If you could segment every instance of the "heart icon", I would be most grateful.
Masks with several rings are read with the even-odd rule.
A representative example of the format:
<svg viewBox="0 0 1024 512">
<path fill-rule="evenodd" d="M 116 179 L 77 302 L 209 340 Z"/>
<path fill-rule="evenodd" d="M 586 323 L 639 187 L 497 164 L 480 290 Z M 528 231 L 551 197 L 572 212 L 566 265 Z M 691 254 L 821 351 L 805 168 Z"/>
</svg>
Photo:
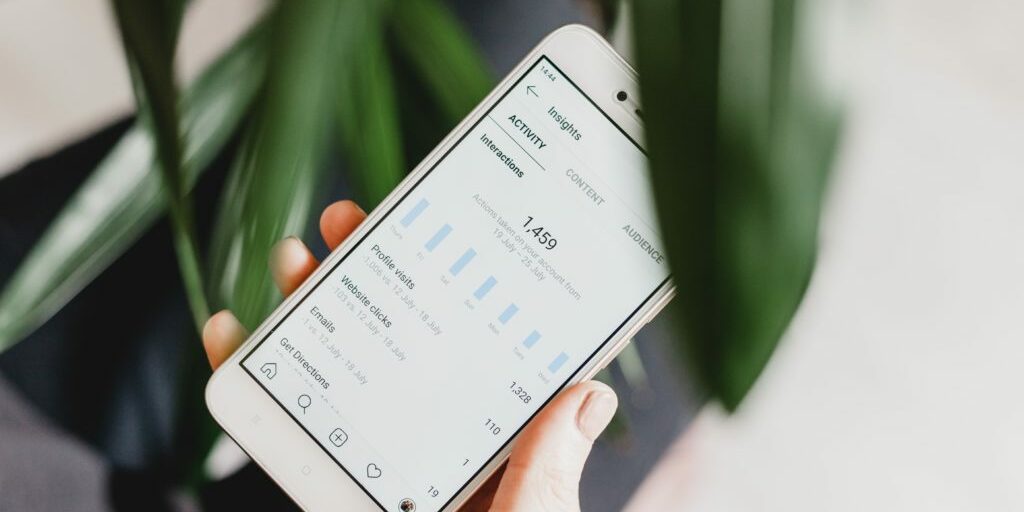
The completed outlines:
<svg viewBox="0 0 1024 512">
<path fill-rule="evenodd" d="M 367 467 L 366 471 L 367 473 L 367 477 L 372 479 L 379 478 L 382 473 L 381 469 L 374 463 L 370 463 Z"/>
</svg>

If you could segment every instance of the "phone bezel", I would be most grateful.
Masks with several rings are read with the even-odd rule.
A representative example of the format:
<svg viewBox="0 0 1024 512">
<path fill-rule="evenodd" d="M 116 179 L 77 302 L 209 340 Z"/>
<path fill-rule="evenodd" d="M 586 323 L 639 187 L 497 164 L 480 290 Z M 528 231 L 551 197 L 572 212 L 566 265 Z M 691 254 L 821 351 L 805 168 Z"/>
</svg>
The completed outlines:
<svg viewBox="0 0 1024 512">
<path fill-rule="evenodd" d="M 583 25 L 569 25 L 555 31 L 539 43 L 466 118 L 462 120 L 368 217 L 347 240 L 327 257 L 316 272 L 279 306 L 211 378 L 207 386 L 207 403 L 212 415 L 224 429 L 284 490 L 304 510 L 335 510 L 340 501 L 349 510 L 379 510 L 377 503 L 258 385 L 240 365 L 243 356 L 278 323 L 339 259 L 344 257 L 378 220 L 405 196 L 481 116 L 493 106 L 541 56 L 547 55 L 626 135 L 643 146 L 641 121 L 614 96 L 623 89 L 632 97 L 639 96 L 635 72 L 599 35 Z M 674 285 L 667 281 L 612 335 L 609 342 L 582 367 L 577 368 L 566 386 L 592 377 L 618 354 L 636 331 L 649 321 L 674 296 Z M 452 499 L 442 510 L 451 512 L 460 506 L 506 461 L 518 433 Z"/>
</svg>

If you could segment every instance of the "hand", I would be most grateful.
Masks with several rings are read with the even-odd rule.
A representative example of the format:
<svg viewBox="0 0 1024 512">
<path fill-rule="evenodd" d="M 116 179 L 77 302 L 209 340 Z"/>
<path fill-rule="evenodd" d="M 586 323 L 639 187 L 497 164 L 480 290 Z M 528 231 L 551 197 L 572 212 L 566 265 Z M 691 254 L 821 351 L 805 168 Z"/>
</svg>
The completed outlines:
<svg viewBox="0 0 1024 512">
<path fill-rule="evenodd" d="M 480 511 L 486 510 L 518 512 L 559 511 L 576 511 L 580 510 L 578 485 L 582 470 L 594 440 L 609 423 L 617 406 L 616 395 L 607 385 L 593 381 L 578 384 L 560 394 L 525 428 L 517 440 L 508 463 L 487 482 L 461 510 Z M 283 295 L 291 294 L 320 264 L 302 242 L 296 238 L 286 238 L 277 244 L 271 253 L 270 272 Z M 230 311 L 221 311 L 210 318 L 203 330 L 203 341 L 211 365 L 216 368 L 228 358 L 249 335 Z M 340 201 L 329 206 L 321 216 L 320 227 L 324 240 L 333 251 L 367 216 L 354 202 Z"/>
</svg>

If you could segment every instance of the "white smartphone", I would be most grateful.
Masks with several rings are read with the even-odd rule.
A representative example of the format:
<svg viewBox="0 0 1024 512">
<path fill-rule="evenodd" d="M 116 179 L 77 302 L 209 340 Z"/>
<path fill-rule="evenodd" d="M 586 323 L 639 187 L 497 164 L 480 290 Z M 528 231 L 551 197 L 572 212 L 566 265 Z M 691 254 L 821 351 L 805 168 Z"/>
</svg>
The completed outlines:
<svg viewBox="0 0 1024 512">
<path fill-rule="evenodd" d="M 227 433 L 305 510 L 449 511 L 457 509 L 504 462 L 523 427 L 561 390 L 600 371 L 673 294 L 648 182 L 635 72 L 599 35 L 582 26 L 567 26 L 549 35 L 402 183 L 213 376 L 207 388 L 208 408 Z"/>
</svg>

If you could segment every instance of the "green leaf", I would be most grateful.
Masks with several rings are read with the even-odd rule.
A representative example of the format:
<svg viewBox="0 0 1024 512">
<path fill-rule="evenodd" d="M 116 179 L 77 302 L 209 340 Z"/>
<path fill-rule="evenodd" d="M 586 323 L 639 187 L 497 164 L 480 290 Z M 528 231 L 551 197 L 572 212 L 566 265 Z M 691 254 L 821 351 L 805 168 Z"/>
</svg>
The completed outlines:
<svg viewBox="0 0 1024 512">
<path fill-rule="evenodd" d="M 445 114 L 453 121 L 458 122 L 483 99 L 493 86 L 494 82 L 475 45 L 463 29 L 459 22 L 446 7 L 435 0 L 401 0 L 394 11 L 392 31 L 400 47 L 420 73 L 437 98 Z"/>
<path fill-rule="evenodd" d="M 161 0 L 143 3 L 130 0 L 113 0 L 114 5 L 135 87 L 139 119 L 150 124 L 155 136 L 159 165 L 168 201 L 175 247 L 187 297 L 198 333 L 209 316 L 198 261 L 198 251 L 194 231 L 193 210 L 183 183 L 181 144 L 179 135 L 178 104 L 173 69 L 176 42 L 184 7 L 183 0 Z"/>
<path fill-rule="evenodd" d="M 818 86 L 803 54 L 798 28 L 798 4 L 792 0 L 693 2 L 666 0 L 634 3 L 634 33 L 647 131 L 646 135 L 659 217 L 679 293 L 673 305 L 683 330 L 683 338 L 700 384 L 729 410 L 735 409 L 760 374 L 799 304 L 813 270 L 822 195 L 838 132 L 839 111 Z"/>
<path fill-rule="evenodd" d="M 390 10 L 386 4 L 377 0 L 358 0 L 346 2 L 343 15 L 347 28 L 341 35 L 342 41 L 336 53 L 339 60 L 337 81 L 336 112 L 343 145 L 352 167 L 351 173 L 359 190 L 358 198 L 365 207 L 372 208 L 391 192 L 406 172 L 402 151 L 402 141 L 394 81 L 385 45 L 383 30 L 383 18 Z"/>
<path fill-rule="evenodd" d="M 318 192 L 330 125 L 329 106 L 334 87 L 336 54 L 340 35 L 346 29 L 339 18 L 341 2 L 280 2 L 269 13 L 269 53 L 266 80 L 219 200 L 220 207 L 211 240 L 209 297 L 216 307 L 231 309 L 243 324 L 253 330 L 281 298 L 267 268 L 271 248 L 285 235 L 302 235 L 309 222 Z M 200 355 L 190 354 L 183 373 L 174 470 L 193 486 L 204 481 L 203 464 L 220 431 L 202 405 L 202 393 L 208 368 Z"/>
<path fill-rule="evenodd" d="M 600 25 L 602 33 L 606 33 L 614 27 L 616 21 L 620 17 L 623 6 L 624 0 L 595 0 L 593 4 L 601 23 Z"/>
<path fill-rule="evenodd" d="M 10 347 L 48 319 L 126 250 L 154 223 L 167 204 L 156 162 L 153 135 L 146 123 L 138 120 L 67 203 L 6 284 L 0 297 L 0 353 Z M 185 187 L 189 189 L 231 137 L 255 95 L 264 73 L 264 32 L 258 26 L 215 62 L 187 89 L 182 98 L 181 119 L 186 142 L 184 150 Z"/>
<path fill-rule="evenodd" d="M 243 324 L 252 329 L 260 323 L 280 298 L 267 268 L 270 250 L 284 235 L 302 235 L 311 217 L 330 126 L 329 107 L 334 91 L 335 64 L 339 34 L 352 28 L 339 18 L 341 2 L 281 2 L 271 14 L 269 67 L 264 91 L 222 194 L 221 205 L 212 241 L 211 266 L 212 300 L 219 307 L 230 308 Z"/>
<path fill-rule="evenodd" d="M 288 234 L 303 234 L 312 214 L 328 142 L 331 98 L 335 88 L 335 70 L 341 35 L 350 30 L 339 17 L 341 2 L 280 2 L 269 14 L 269 53 L 266 80 L 260 100 L 223 188 L 211 243 L 210 266 L 211 300 L 217 307 L 230 309 L 244 326 L 254 329 L 281 299 L 267 268 L 271 248 Z M 204 363 L 194 356 L 182 377 L 181 410 L 175 442 L 177 459 L 173 464 L 188 482 L 195 484 L 203 480 L 202 465 L 220 431 L 203 408 L 195 405 L 202 402 Z"/>
</svg>

